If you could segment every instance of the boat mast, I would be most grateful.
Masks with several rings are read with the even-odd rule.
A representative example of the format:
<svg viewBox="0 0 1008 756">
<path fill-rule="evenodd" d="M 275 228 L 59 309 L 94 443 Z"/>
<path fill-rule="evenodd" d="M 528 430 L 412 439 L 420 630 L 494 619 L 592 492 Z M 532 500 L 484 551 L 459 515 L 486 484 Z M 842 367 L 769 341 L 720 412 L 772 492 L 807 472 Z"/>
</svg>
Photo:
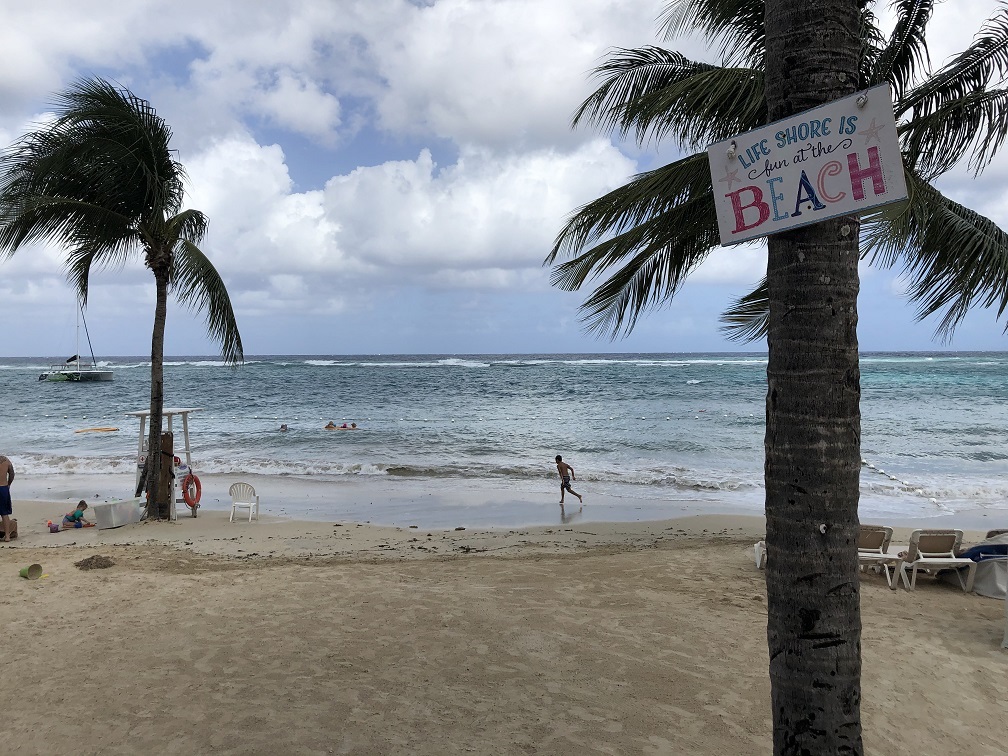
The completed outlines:
<svg viewBox="0 0 1008 756">
<path fill-rule="evenodd" d="M 83 322 L 90 353 L 92 358 L 92 368 L 97 369 L 97 366 L 89 334 L 83 312 L 83 307 L 81 304 L 80 309 L 80 318 Z M 78 356 L 79 358 L 79 324 L 78 326 Z M 78 358 L 78 371 L 79 371 L 80 362 Z"/>
<path fill-rule="evenodd" d="M 78 310 L 76 316 L 76 329 L 75 344 L 76 366 L 78 374 L 80 373 L 79 337 L 80 323 L 82 312 L 82 304 L 78 301 Z"/>
</svg>

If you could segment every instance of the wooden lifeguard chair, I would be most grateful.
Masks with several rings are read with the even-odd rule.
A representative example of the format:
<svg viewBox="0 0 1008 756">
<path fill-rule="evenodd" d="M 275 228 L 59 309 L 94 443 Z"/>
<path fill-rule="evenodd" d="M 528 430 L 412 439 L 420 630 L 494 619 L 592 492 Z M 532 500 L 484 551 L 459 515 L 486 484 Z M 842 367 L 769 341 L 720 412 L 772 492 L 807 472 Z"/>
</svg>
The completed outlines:
<svg viewBox="0 0 1008 756">
<path fill-rule="evenodd" d="M 177 414 L 182 418 L 183 444 L 181 448 L 176 445 L 173 450 L 172 465 L 172 490 L 169 499 L 169 516 L 172 521 L 177 519 L 176 503 L 185 502 L 182 486 L 184 477 L 192 472 L 192 462 L 188 418 L 190 413 L 201 411 L 204 408 L 164 408 L 162 412 L 162 432 L 173 432 L 173 419 Z M 139 417 L 139 433 L 136 475 L 134 492 L 140 483 L 148 446 L 145 431 L 150 409 L 125 413 L 129 416 Z M 193 517 L 197 517 L 195 507 L 190 509 Z M 175 464 L 176 457 L 180 460 L 180 464 Z"/>
</svg>

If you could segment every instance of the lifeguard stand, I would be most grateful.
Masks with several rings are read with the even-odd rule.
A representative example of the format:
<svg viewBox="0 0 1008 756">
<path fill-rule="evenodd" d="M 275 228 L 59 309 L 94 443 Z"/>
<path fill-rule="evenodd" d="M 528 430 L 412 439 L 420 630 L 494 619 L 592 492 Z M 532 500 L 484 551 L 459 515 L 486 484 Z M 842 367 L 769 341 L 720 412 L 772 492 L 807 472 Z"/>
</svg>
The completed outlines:
<svg viewBox="0 0 1008 756">
<path fill-rule="evenodd" d="M 184 464 L 175 465 L 173 460 L 173 489 L 170 498 L 170 519 L 177 520 L 176 503 L 185 501 L 182 495 L 182 479 L 185 475 L 180 475 L 179 471 L 184 467 L 187 475 L 192 469 L 191 450 L 188 421 L 189 413 L 200 411 L 204 408 L 182 408 L 178 409 L 162 409 L 162 431 L 173 432 L 173 416 L 181 415 L 183 432 L 183 445 L 180 449 L 177 445 L 173 451 L 174 457 L 181 457 L 184 453 Z M 136 475 L 134 492 L 140 483 L 147 450 L 146 424 L 150 414 L 150 409 L 126 413 L 129 416 L 139 417 L 139 434 Z"/>
</svg>

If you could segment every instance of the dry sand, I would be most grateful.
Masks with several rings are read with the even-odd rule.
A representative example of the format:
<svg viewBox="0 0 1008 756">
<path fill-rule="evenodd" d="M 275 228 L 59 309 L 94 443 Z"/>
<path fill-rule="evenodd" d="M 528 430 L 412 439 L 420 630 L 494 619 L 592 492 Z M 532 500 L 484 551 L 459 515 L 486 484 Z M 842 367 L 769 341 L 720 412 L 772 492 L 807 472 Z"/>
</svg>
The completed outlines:
<svg viewBox="0 0 1008 756">
<path fill-rule="evenodd" d="M 551 753 L 757 754 L 771 751 L 765 587 L 751 557 L 753 541 L 763 533 L 759 518 L 700 517 L 651 523 L 589 523 L 495 531 L 443 531 L 274 520 L 228 523 L 226 512 L 202 512 L 196 520 L 48 533 L 44 523 L 61 505 L 16 502 L 21 538 L 0 550 L 0 625 L 3 629 L 4 684 L 0 693 L 0 742 L 7 753 L 345 753 L 496 754 Z M 1008 652 L 1001 650 L 1005 606 L 923 577 L 916 592 L 890 591 L 881 575 L 862 578 L 864 738 L 868 754 L 940 753 L 1003 754 Z M 18 577 L 19 567 L 40 562 L 46 576 L 34 582 Z M 98 556 L 113 560 L 109 568 L 82 570 L 74 564 Z"/>
</svg>

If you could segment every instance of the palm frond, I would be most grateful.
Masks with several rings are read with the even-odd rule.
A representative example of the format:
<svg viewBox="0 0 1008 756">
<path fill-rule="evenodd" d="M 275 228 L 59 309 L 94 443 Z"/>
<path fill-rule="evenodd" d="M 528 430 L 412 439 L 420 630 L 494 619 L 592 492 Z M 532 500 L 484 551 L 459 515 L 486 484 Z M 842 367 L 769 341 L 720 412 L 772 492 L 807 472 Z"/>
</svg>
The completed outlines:
<svg viewBox="0 0 1008 756">
<path fill-rule="evenodd" d="M 188 209 L 168 219 L 168 228 L 172 238 L 188 241 L 198 246 L 205 236 L 208 226 L 208 220 L 202 212 L 194 209 Z"/>
<path fill-rule="evenodd" d="M 22 244 L 49 238 L 60 243 L 72 244 L 75 236 L 85 232 L 90 236 L 102 237 L 114 244 L 114 237 L 121 235 L 131 222 L 118 203 L 110 202 L 106 191 L 107 176 L 86 161 L 76 159 L 66 145 L 43 133 L 28 134 L 0 153 L 0 252 L 11 254 Z"/>
<path fill-rule="evenodd" d="M 182 239 L 174 250 L 172 271 L 170 275 L 171 289 L 179 300 L 197 313 L 205 312 L 208 336 L 221 344 L 222 357 L 228 364 L 237 365 L 243 361 L 243 349 L 240 335 L 227 290 L 218 272 L 203 252 L 183 234 Z M 180 222 L 182 226 L 191 227 L 200 221 L 191 216 Z"/>
<path fill-rule="evenodd" d="M 1002 82 L 1008 69 L 1008 10 L 1002 1 L 1000 10 L 987 20 L 974 38 L 970 48 L 956 56 L 922 84 L 909 91 L 895 103 L 897 119 L 906 116 L 911 121 L 926 119 L 939 112 L 956 114 L 957 102 L 968 108 L 972 100 L 985 92 L 991 81 Z M 1003 123 L 985 123 L 986 128 L 976 134 L 974 144 L 978 145 L 970 161 L 970 166 L 978 175 L 994 156 L 990 146 L 1002 142 L 1008 125 Z M 935 167 L 926 163 L 920 167 L 925 176 L 934 176 Z M 949 161 L 937 159 L 939 165 Z"/>
<path fill-rule="evenodd" d="M 100 79 L 84 79 L 56 98 L 56 120 L 28 133 L 0 153 L 0 253 L 10 254 L 27 241 L 47 239 L 71 248 L 84 244 L 100 263 L 104 249 L 115 258 L 130 251 L 123 246 L 123 240 L 136 241 L 138 227 L 154 233 L 167 215 L 174 215 L 183 198 L 183 171 L 168 149 L 169 130 L 147 102 Z"/>
<path fill-rule="evenodd" d="M 899 127 L 902 151 L 915 170 L 927 180 L 933 180 L 953 167 L 969 152 L 968 168 L 978 176 L 998 151 L 1008 135 L 1008 88 L 992 89 L 981 89 L 968 93 L 957 99 L 942 102 L 929 112 L 922 113 L 911 121 Z"/>
<path fill-rule="evenodd" d="M 722 333 L 730 340 L 743 343 L 751 343 L 767 336 L 769 325 L 769 293 L 767 280 L 765 276 L 753 291 L 738 299 L 720 317 Z"/>
<path fill-rule="evenodd" d="M 63 267 L 68 280 L 77 291 L 83 303 L 87 301 L 88 280 L 92 267 L 113 268 L 125 264 L 131 253 L 143 244 L 136 232 L 129 232 L 107 243 L 101 238 L 90 239 L 85 236 L 77 237 L 67 248 Z"/>
<path fill-rule="evenodd" d="M 765 47 L 764 10 L 764 0 L 675 0 L 667 5 L 659 20 L 666 39 L 696 31 L 700 31 L 711 44 L 717 46 L 720 58 L 727 65 L 743 67 L 759 67 L 762 63 Z"/>
<path fill-rule="evenodd" d="M 126 205 L 137 210 L 144 208 L 164 210 L 159 217 L 170 217 L 177 213 L 183 199 L 184 170 L 173 157 L 170 147 L 171 129 L 147 101 L 100 78 L 80 79 L 56 98 L 57 119 L 47 131 L 67 144 L 73 144 L 76 160 L 91 160 L 100 162 L 110 183 L 121 192 Z"/>
<path fill-rule="evenodd" d="M 903 213 L 885 222 L 870 222 L 864 238 L 864 253 L 874 264 L 890 267 L 900 264 L 909 283 L 908 296 L 917 306 L 918 321 L 944 309 L 935 334 L 947 341 L 971 307 L 997 308 L 997 318 L 1001 317 L 1008 306 L 1008 235 L 990 219 L 944 196 L 922 177 L 908 170 L 906 174 L 911 198 Z"/>
<path fill-rule="evenodd" d="M 89 277 L 95 254 L 78 249 L 78 254 L 72 259 L 68 258 L 64 265 L 66 277 L 76 291 L 81 305 L 86 307 L 89 287 Z"/>
<path fill-rule="evenodd" d="M 638 49 L 620 49 L 594 71 L 601 84 L 576 112 L 572 120 L 575 127 L 584 119 L 607 131 L 617 131 L 625 138 L 632 131 L 639 145 L 671 136 L 686 150 L 703 149 L 709 144 L 757 127 L 766 122 L 766 108 L 763 93 L 763 74 L 759 70 L 744 68 L 724 68 L 690 60 L 676 52 L 649 46 Z"/>
<path fill-rule="evenodd" d="M 886 46 L 880 53 L 873 67 L 872 85 L 888 81 L 893 87 L 895 100 L 899 100 L 915 80 L 917 72 L 922 69 L 926 71 L 930 64 L 925 35 L 926 28 L 933 12 L 934 0 L 895 0 L 892 4 L 897 16 L 897 22 Z"/>
<path fill-rule="evenodd" d="M 683 159 L 636 177 L 626 185 L 582 207 L 569 219 L 544 264 L 552 264 L 561 253 L 577 253 L 572 259 L 556 267 L 551 278 L 553 285 L 568 291 L 579 289 L 587 280 L 598 278 L 616 266 L 622 266 L 596 289 L 580 308 L 588 331 L 615 338 L 630 331 L 643 311 L 669 301 L 688 274 L 719 241 L 710 176 L 705 153 Z"/>
</svg>

